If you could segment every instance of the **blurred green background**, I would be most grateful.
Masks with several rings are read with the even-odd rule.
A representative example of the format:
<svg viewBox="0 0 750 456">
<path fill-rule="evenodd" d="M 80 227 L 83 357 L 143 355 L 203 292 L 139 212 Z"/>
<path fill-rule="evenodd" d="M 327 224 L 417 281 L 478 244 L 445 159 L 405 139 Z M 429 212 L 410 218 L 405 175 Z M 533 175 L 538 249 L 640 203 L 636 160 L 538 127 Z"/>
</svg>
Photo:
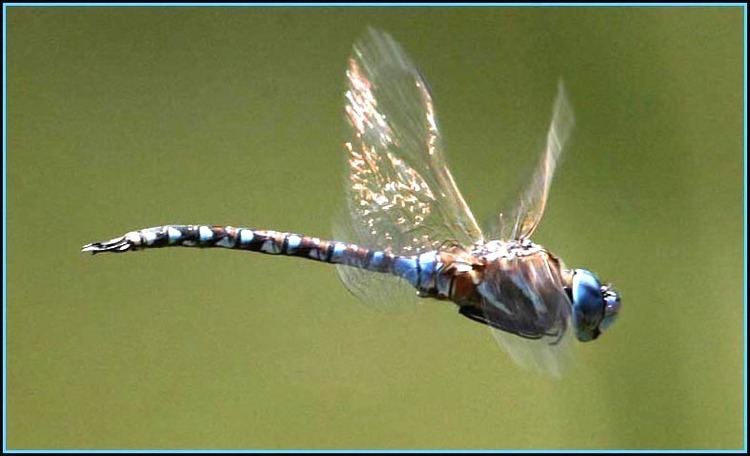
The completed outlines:
<svg viewBox="0 0 750 456">
<path fill-rule="evenodd" d="M 735 8 L 76 8 L 9 7 L 7 23 L 7 445 L 12 448 L 736 448 L 743 446 L 743 9 Z M 352 44 L 369 25 L 390 31 L 420 66 L 432 87 L 453 175 L 480 221 L 490 219 L 522 182 L 543 145 L 558 79 L 563 77 L 576 113 L 576 130 L 554 183 L 545 218 L 534 238 L 573 266 L 589 268 L 616 284 L 625 299 L 620 321 L 598 341 L 577 347 L 577 362 L 561 381 L 539 376 L 515 366 L 483 327 L 459 316 L 451 305 L 428 301 L 408 313 L 386 314 L 370 311 L 345 290 L 330 265 L 222 250 L 175 249 L 96 257 L 79 254 L 80 245 L 135 229 L 169 223 L 230 224 L 331 236 L 331 221 L 342 203 L 344 70 Z"/>
</svg>

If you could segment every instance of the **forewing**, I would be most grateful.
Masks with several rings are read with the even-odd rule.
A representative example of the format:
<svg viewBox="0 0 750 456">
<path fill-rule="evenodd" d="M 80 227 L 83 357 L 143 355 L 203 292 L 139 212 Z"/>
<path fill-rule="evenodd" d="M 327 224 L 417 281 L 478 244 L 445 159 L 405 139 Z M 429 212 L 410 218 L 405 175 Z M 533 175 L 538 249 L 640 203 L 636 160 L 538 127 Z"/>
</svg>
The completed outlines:
<svg viewBox="0 0 750 456">
<path fill-rule="evenodd" d="M 455 241 L 463 245 L 470 245 L 482 239 L 482 233 L 457 187 L 445 161 L 431 94 L 416 66 L 390 35 L 370 28 L 364 37 L 355 44 L 347 69 L 346 115 L 350 135 L 345 145 L 348 162 L 348 173 L 346 181 L 346 215 L 335 224 L 334 233 L 343 240 L 401 255 L 411 255 L 434 249 L 447 240 Z M 382 284 L 370 287 L 370 283 L 380 279 L 367 279 L 374 274 L 338 266 L 341 279 L 351 291 L 368 301 L 384 300 Z M 382 290 L 368 293 L 369 288 Z"/>
<path fill-rule="evenodd" d="M 552 119 L 547 135 L 545 149 L 529 183 L 520 196 L 516 208 L 507 214 L 500 214 L 499 220 L 500 224 L 499 231 L 501 239 L 512 239 L 521 240 L 530 238 L 540 222 L 544 212 L 555 170 L 560 160 L 566 142 L 574 124 L 574 115 L 562 82 L 560 82 L 554 105 Z"/>
</svg>

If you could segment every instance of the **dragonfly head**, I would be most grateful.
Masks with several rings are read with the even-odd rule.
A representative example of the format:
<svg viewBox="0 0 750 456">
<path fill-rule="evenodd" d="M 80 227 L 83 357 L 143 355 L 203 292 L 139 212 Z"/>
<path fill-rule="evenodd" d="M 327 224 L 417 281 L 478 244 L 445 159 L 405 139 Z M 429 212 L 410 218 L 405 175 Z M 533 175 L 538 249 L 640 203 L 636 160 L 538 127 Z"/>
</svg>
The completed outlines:
<svg viewBox="0 0 750 456">
<path fill-rule="evenodd" d="M 577 339 L 583 342 L 594 340 L 616 320 L 621 304 L 620 294 L 609 284 L 602 285 L 594 273 L 583 269 L 574 269 L 568 287 L 566 287 L 573 306 L 573 322 Z"/>
</svg>

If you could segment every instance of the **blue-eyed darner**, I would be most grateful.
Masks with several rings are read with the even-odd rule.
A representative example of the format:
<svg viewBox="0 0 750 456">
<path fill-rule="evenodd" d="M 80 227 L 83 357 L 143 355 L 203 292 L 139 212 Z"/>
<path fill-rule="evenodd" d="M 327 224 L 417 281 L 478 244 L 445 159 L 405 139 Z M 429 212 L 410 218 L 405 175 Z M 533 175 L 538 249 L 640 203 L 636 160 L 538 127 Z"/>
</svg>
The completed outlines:
<svg viewBox="0 0 750 456">
<path fill-rule="evenodd" d="M 349 165 L 346 186 L 347 216 L 335 224 L 335 236 L 341 243 L 290 233 L 224 226 L 192 225 L 169 225 L 133 231 L 115 239 L 85 245 L 82 250 L 93 253 L 125 251 L 168 246 L 217 247 L 299 257 L 335 264 L 345 286 L 364 301 L 379 302 L 390 299 L 394 280 L 406 281 L 421 297 L 452 301 L 462 315 L 490 326 L 500 343 L 518 363 L 559 374 L 559 359 L 571 326 L 578 341 L 592 341 L 615 320 L 620 307 L 619 294 L 608 284 L 602 284 L 592 272 L 581 269 L 566 269 L 561 261 L 543 247 L 529 240 L 543 216 L 554 171 L 573 125 L 573 115 L 561 83 L 559 87 L 545 149 L 532 178 L 513 211 L 501 217 L 492 231 L 500 240 L 487 241 L 457 187 L 445 162 L 431 94 L 415 64 L 388 34 L 371 29 L 355 44 L 347 69 L 346 115 L 351 134 L 345 145 Z"/>
</svg>

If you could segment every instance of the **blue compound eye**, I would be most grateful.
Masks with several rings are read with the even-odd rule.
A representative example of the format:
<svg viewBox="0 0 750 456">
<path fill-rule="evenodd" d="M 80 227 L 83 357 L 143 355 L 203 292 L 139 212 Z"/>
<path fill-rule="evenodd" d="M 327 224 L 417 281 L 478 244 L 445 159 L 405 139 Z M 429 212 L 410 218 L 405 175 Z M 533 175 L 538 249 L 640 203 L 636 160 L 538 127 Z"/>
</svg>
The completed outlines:
<svg viewBox="0 0 750 456">
<path fill-rule="evenodd" d="M 577 338 L 582 341 L 589 341 L 598 337 L 600 333 L 599 325 L 604 316 L 605 301 L 602 292 L 601 284 L 597 278 L 592 272 L 577 268 L 574 272 L 571 288 L 571 294 L 573 306 L 573 321 L 575 328 Z"/>
</svg>

